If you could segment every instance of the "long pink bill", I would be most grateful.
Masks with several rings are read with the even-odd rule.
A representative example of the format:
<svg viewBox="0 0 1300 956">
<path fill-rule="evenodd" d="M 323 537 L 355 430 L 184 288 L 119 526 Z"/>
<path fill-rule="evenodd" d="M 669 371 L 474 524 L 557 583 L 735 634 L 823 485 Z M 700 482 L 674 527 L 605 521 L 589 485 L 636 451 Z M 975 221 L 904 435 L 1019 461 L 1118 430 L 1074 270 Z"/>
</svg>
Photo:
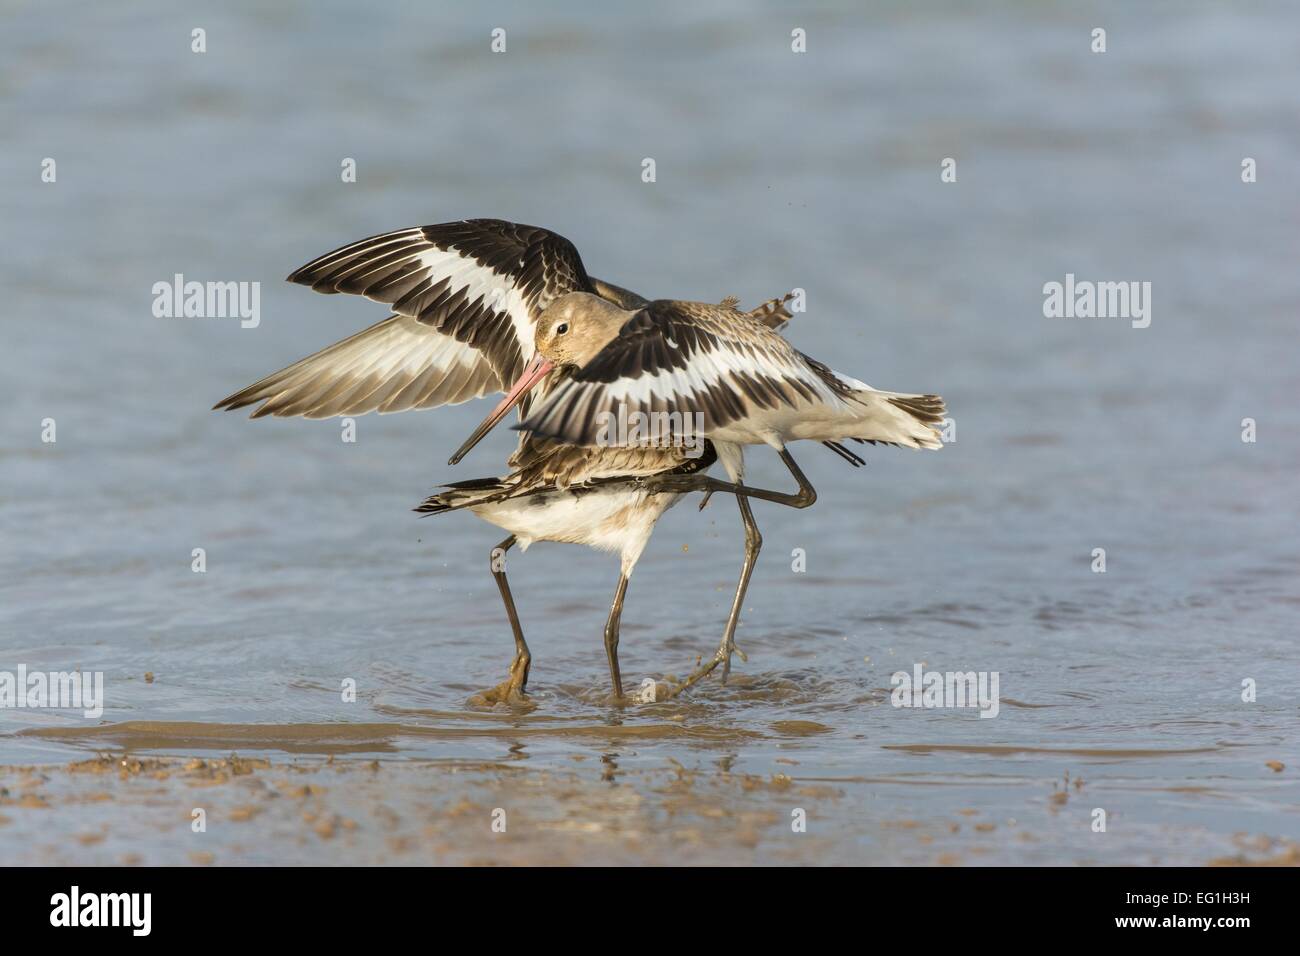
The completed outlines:
<svg viewBox="0 0 1300 956">
<path fill-rule="evenodd" d="M 502 401 L 493 409 L 449 460 L 449 465 L 455 465 L 523 399 L 526 394 L 547 374 L 554 368 L 554 364 L 538 353 L 534 357 L 518 380 L 514 383 Z"/>
</svg>

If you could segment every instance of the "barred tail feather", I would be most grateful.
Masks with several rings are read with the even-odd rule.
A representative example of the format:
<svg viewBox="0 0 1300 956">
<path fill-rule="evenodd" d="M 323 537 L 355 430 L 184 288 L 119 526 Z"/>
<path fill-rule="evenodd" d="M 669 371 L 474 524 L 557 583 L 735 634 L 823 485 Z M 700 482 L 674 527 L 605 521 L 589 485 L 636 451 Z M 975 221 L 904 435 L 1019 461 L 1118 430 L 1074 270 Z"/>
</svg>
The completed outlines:
<svg viewBox="0 0 1300 956">
<path fill-rule="evenodd" d="M 864 408 L 861 419 L 864 429 L 854 429 L 852 436 L 856 441 L 873 444 L 887 444 L 914 448 L 939 449 L 944 446 L 939 434 L 947 409 L 941 396 L 930 394 L 920 395 L 861 389 L 854 392 L 853 396 Z"/>
</svg>

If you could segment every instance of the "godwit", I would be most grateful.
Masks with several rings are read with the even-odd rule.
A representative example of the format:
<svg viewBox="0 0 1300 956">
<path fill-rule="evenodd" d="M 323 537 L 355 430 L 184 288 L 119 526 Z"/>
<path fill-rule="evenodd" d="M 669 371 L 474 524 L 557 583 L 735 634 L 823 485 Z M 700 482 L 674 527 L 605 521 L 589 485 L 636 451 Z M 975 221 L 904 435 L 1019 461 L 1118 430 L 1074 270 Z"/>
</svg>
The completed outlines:
<svg viewBox="0 0 1300 956">
<path fill-rule="evenodd" d="M 493 569 L 517 640 L 515 661 L 497 696 L 523 692 L 530 659 L 499 557 L 516 541 L 571 540 L 620 551 L 624 567 L 606 628 L 605 641 L 615 693 L 622 695 L 616 647 L 627 578 L 658 517 L 686 491 L 735 493 L 745 528 L 745 560 L 722 641 L 713 658 L 677 689 L 689 686 L 721 664 L 727 675 L 741 606 L 762 541 L 747 499 L 753 497 L 801 508 L 813 504 L 817 495 L 784 446 L 800 437 L 822 441 L 855 466 L 863 461 L 838 443 L 844 439 L 938 449 L 943 402 L 936 396 L 879 392 L 797 352 L 775 331 L 788 316 L 778 302 L 746 314 L 729 299 L 718 305 L 646 299 L 587 275 L 573 244 L 549 230 L 495 220 L 470 220 L 389 232 L 342 247 L 295 271 L 289 278 L 323 292 L 353 292 L 391 305 L 396 314 L 243 390 L 214 406 L 230 409 L 261 403 L 252 415 L 321 417 L 435 407 L 507 389 L 506 397 L 451 459 L 454 464 L 517 403 L 534 440 L 523 440 L 507 477 L 463 483 L 429 499 L 421 508 L 435 512 L 466 506 L 512 533 L 494 552 Z M 800 487 L 794 494 L 743 485 L 743 444 L 767 444 L 776 448 Z M 702 473 L 715 453 L 732 480 L 723 483 Z M 541 382 L 544 403 L 531 414 L 533 391 Z M 702 459 L 685 453 L 693 446 L 706 452 Z M 630 448 L 625 427 L 635 418 Z"/>
</svg>

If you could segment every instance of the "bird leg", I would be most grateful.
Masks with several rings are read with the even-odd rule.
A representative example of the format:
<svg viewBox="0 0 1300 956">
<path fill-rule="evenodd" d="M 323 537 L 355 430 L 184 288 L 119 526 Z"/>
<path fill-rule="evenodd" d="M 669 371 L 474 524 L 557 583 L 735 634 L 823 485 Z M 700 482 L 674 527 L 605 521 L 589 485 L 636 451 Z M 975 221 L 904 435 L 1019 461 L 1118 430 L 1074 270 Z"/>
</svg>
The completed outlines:
<svg viewBox="0 0 1300 956">
<path fill-rule="evenodd" d="M 675 697 L 707 676 L 721 664 L 723 668 L 721 682 L 725 684 L 730 671 L 731 656 L 738 653 L 743 661 L 747 661 L 746 655 L 734 644 L 734 636 L 746 592 L 762 543 L 762 537 L 757 526 L 747 497 L 736 496 L 745 530 L 745 555 L 740 577 L 722 641 L 717 650 L 707 663 L 700 664 L 684 682 L 670 689 L 665 699 Z"/>
<path fill-rule="evenodd" d="M 810 507 L 816 500 L 816 492 L 787 450 L 782 448 L 779 455 L 799 485 L 798 493 L 782 492 L 750 487 L 742 484 L 722 481 L 703 474 L 674 474 L 664 473 L 633 479 L 652 493 L 721 492 L 773 502 L 800 509 Z"/>
<path fill-rule="evenodd" d="M 618 653 L 621 615 L 629 579 L 626 573 L 621 575 L 605 628 L 604 640 L 615 699 L 623 698 Z"/>
<path fill-rule="evenodd" d="M 490 568 L 499 588 L 513 633 L 516 649 L 507 680 L 480 695 L 486 703 L 506 702 L 524 697 L 531 661 L 531 656 L 524 638 L 520 622 L 506 576 L 505 563 L 505 553 L 516 543 L 516 537 L 511 535 L 492 550 L 490 557 Z"/>
<path fill-rule="evenodd" d="M 743 661 L 747 662 L 747 657 L 733 642 L 743 602 L 758 555 L 762 545 L 762 537 L 753 516 L 748 499 L 744 497 L 736 497 L 745 530 L 745 555 L 740 577 L 722 641 L 716 656 L 723 656 L 723 670 L 720 681 L 725 684 L 730 672 L 731 653 L 738 653 Z"/>
</svg>

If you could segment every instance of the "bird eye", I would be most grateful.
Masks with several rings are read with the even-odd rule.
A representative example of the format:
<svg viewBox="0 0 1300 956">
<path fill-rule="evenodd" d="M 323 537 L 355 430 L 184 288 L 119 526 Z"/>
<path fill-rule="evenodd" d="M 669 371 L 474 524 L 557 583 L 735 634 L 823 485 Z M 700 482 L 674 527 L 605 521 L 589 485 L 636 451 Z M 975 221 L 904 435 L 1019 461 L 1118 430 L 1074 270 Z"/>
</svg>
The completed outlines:
<svg viewBox="0 0 1300 956">
<path fill-rule="evenodd" d="M 555 332 L 558 335 L 563 335 L 567 333 L 568 329 L 568 323 L 561 323 L 556 327 Z"/>
</svg>

